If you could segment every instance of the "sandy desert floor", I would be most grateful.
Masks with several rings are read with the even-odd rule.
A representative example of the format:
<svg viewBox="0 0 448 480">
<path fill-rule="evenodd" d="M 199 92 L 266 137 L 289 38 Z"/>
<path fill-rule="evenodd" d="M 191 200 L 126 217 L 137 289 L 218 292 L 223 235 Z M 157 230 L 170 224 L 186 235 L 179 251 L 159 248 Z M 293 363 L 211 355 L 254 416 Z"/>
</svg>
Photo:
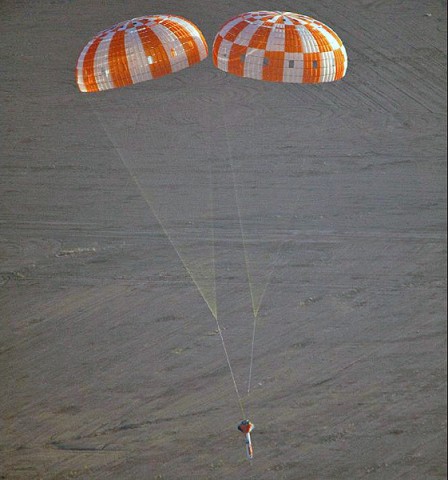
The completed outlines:
<svg viewBox="0 0 448 480">
<path fill-rule="evenodd" d="M 174 1 L 5 0 L 0 3 L 2 42 L 0 78 L 2 132 L 0 190 L 0 479 L 153 479 L 432 480 L 446 477 L 446 2 L 433 0 L 236 1 Z M 164 12 L 182 15 L 200 26 L 211 50 L 215 33 L 226 20 L 247 10 L 290 10 L 315 17 L 332 27 L 346 43 L 350 67 L 343 81 L 322 85 L 272 84 L 234 77 L 215 69 L 210 58 L 191 68 L 157 80 L 98 94 L 80 94 L 73 75 L 79 53 L 92 35 L 124 19 Z M 245 413 L 254 423 L 255 460 L 246 461 L 242 435 L 235 429 L 242 416 L 217 326 L 221 330 Z M 249 376 L 254 320 L 256 324 L 252 372 Z"/>
</svg>

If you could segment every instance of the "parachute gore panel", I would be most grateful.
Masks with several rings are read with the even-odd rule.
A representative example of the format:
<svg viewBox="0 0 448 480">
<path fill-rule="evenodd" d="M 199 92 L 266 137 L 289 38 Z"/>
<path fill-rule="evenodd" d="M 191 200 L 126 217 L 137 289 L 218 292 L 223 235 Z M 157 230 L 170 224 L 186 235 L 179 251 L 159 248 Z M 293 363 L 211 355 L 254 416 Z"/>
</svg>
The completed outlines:
<svg viewBox="0 0 448 480">
<path fill-rule="evenodd" d="M 216 67 L 222 70 L 242 77 L 277 82 L 306 83 L 318 83 L 339 80 L 345 75 L 348 61 L 345 47 L 336 33 L 326 25 L 310 17 L 294 13 L 275 11 L 258 11 L 241 14 L 225 23 L 215 37 L 213 48 L 213 61 Z"/>
<path fill-rule="evenodd" d="M 208 53 L 208 48 L 205 40 L 199 29 L 191 22 L 181 17 L 172 15 L 154 15 L 141 17 L 120 23 L 98 34 L 85 46 L 78 59 L 76 70 L 76 78 L 79 89 L 83 92 L 92 92 L 120 87 L 160 77 L 186 68 L 205 59 Z"/>
</svg>

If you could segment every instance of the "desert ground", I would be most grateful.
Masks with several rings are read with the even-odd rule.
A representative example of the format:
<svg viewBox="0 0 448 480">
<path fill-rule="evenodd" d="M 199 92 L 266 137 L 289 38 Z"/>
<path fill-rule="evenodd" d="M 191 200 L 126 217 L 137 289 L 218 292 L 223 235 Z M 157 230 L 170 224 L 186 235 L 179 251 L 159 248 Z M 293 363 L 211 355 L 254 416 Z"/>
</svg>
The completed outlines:
<svg viewBox="0 0 448 480">
<path fill-rule="evenodd" d="M 0 260 L 0 478 L 10 480 L 47 479 L 155 479 L 425 480 L 446 479 L 446 2 L 437 0 L 231 1 L 200 0 L 182 1 L 3 0 L 0 4 L 1 43 Z M 80 94 L 73 73 L 80 51 L 93 35 L 120 21 L 148 14 L 171 13 L 187 17 L 201 29 L 211 50 L 218 28 L 234 15 L 252 10 L 281 10 L 307 14 L 331 26 L 343 40 L 349 56 L 348 74 L 341 81 L 322 85 L 268 83 L 231 76 L 215 68 L 210 56 L 199 64 L 163 78 L 97 94 Z M 235 428 L 244 415 L 254 421 L 254 460 L 245 459 L 244 438 Z"/>
</svg>

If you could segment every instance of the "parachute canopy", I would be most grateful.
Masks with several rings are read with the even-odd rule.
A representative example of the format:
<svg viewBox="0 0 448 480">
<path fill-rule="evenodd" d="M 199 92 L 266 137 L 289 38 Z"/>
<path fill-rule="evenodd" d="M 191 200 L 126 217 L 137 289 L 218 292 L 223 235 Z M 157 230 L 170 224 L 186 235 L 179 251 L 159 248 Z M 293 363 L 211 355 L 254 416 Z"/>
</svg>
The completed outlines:
<svg viewBox="0 0 448 480">
<path fill-rule="evenodd" d="M 225 23 L 215 37 L 213 48 L 213 61 L 216 67 L 222 70 L 242 77 L 277 82 L 306 83 L 318 83 L 339 80 L 345 75 L 347 67 L 347 55 L 344 45 L 336 33 L 326 25 L 310 17 L 294 13 L 277 11 L 258 11 L 241 14 Z"/>
<path fill-rule="evenodd" d="M 101 32 L 89 41 L 79 56 L 76 69 L 76 77 L 79 88 L 82 92 L 92 92 L 120 87 L 160 77 L 181 70 L 201 61 L 208 55 L 208 48 L 205 40 L 200 30 L 190 21 L 182 17 L 171 15 L 154 15 L 136 18 L 117 24 L 110 28 Z"/>
</svg>

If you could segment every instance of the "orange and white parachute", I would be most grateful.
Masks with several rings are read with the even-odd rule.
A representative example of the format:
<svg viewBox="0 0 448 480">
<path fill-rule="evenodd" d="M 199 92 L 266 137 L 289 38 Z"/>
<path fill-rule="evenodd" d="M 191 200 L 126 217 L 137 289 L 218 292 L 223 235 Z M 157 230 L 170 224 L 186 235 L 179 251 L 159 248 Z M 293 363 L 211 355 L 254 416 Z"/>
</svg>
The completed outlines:
<svg viewBox="0 0 448 480">
<path fill-rule="evenodd" d="M 207 57 L 208 49 L 206 42 L 200 30 L 191 22 L 183 17 L 171 15 L 153 15 L 136 18 L 117 24 L 110 28 L 101 32 L 88 42 L 79 56 L 76 69 L 76 78 L 79 89 L 83 92 L 92 92 L 116 88 L 160 77 L 181 70 L 201 61 Z"/>
<path fill-rule="evenodd" d="M 215 37 L 213 48 L 213 61 L 216 67 L 222 70 L 242 77 L 277 82 L 306 83 L 318 83 L 339 80 L 345 75 L 348 61 L 345 47 L 336 33 L 326 25 L 310 17 L 294 13 L 277 11 L 258 11 L 241 14 L 225 23 Z"/>
</svg>

